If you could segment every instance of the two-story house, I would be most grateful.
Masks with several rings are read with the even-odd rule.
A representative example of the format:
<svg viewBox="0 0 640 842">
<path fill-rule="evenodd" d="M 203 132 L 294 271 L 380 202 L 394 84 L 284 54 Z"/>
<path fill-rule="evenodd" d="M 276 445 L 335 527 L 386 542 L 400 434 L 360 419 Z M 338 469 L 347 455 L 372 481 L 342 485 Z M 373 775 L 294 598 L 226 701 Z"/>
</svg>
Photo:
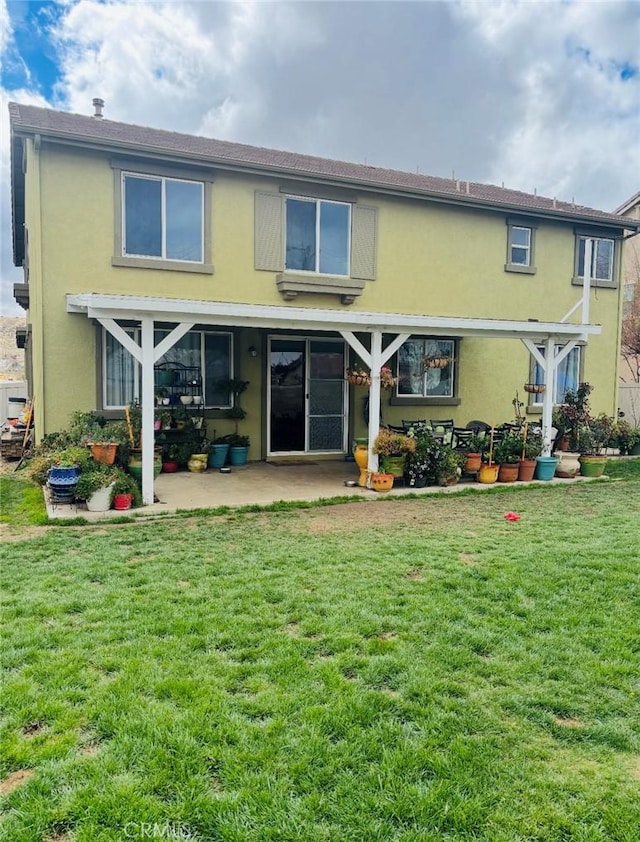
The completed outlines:
<svg viewBox="0 0 640 842">
<path fill-rule="evenodd" d="M 407 173 L 151 129 L 103 119 L 100 100 L 92 117 L 11 103 L 14 262 L 25 267 L 24 283 L 16 285 L 15 296 L 28 310 L 28 356 L 38 435 L 63 427 L 74 408 L 118 415 L 133 400 L 143 406 L 144 454 L 143 497 L 152 500 L 154 366 L 165 361 L 187 362 L 202 372 L 207 429 L 220 435 L 232 428 L 224 416 L 231 400 L 219 383 L 230 376 L 251 381 L 242 403 L 248 414 L 241 427 L 251 438 L 252 460 L 284 455 L 337 457 L 349 451 L 353 436 L 375 435 L 381 418 L 395 424 L 406 418 L 502 421 L 512 418 L 514 393 L 534 377 L 548 386 L 525 407 L 532 418 L 541 416 L 548 441 L 553 403 L 582 379 L 593 384 L 593 409 L 615 413 L 619 333 L 621 245 L 626 231 L 639 231 L 638 220 L 489 185 Z M 372 371 L 370 389 L 348 385 L 344 369 L 357 358 Z M 389 365 L 399 379 L 393 390 L 380 393 L 380 366 Z M 446 359 L 441 368 L 424 365 L 433 356 Z"/>
</svg>

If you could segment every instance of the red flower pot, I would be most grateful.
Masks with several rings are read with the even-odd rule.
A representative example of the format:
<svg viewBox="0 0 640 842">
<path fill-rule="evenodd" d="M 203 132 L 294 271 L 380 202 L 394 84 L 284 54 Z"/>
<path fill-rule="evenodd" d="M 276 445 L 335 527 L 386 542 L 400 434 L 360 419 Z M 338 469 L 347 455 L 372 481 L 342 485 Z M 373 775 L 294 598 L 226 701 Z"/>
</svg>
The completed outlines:
<svg viewBox="0 0 640 842">
<path fill-rule="evenodd" d="M 133 494 L 116 494 L 114 497 L 113 508 L 120 511 L 131 509 Z"/>
<path fill-rule="evenodd" d="M 178 462 L 171 460 L 167 460 L 162 463 L 162 472 L 169 473 L 177 472 L 179 468 Z"/>
</svg>

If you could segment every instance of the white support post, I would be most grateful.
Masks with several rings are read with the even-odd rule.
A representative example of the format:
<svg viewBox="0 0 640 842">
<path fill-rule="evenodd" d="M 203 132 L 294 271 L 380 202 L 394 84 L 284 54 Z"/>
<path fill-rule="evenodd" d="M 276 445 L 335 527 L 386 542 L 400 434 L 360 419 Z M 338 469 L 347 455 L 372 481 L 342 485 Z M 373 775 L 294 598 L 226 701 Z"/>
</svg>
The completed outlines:
<svg viewBox="0 0 640 842">
<path fill-rule="evenodd" d="M 553 389 L 555 366 L 556 366 L 555 355 L 555 337 L 549 336 L 546 341 L 545 346 L 545 356 L 543 362 L 544 381 L 546 386 L 543 396 L 542 419 L 543 450 L 541 455 L 550 456 L 553 443 L 551 439 L 552 419 L 552 415 L 554 400 Z"/>
<path fill-rule="evenodd" d="M 371 384 L 369 394 L 368 444 L 368 466 L 369 484 L 371 473 L 378 471 L 378 455 L 373 453 L 373 443 L 379 431 L 380 405 L 381 388 L 380 383 L 380 372 L 382 356 L 382 332 L 374 331 L 371 335 Z"/>
<path fill-rule="evenodd" d="M 142 496 L 144 505 L 151 505 L 154 501 L 154 478 L 153 474 L 154 448 L 154 322 L 152 318 L 146 317 L 141 320 L 142 381 L 142 398 L 141 402 L 142 418 Z"/>
</svg>

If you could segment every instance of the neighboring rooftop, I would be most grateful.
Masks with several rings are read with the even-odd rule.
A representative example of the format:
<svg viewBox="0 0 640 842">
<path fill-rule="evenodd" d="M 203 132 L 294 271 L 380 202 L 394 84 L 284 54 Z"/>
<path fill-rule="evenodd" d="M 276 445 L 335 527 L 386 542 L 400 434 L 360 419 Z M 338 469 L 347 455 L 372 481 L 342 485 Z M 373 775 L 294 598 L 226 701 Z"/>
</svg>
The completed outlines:
<svg viewBox="0 0 640 842">
<path fill-rule="evenodd" d="M 531 212 L 551 217 L 559 217 L 621 225 L 621 219 L 617 214 L 497 186 L 456 179 L 442 178 L 276 150 L 112 121 L 99 115 L 87 116 L 10 102 L 9 109 L 13 137 L 29 134 L 39 134 L 48 138 L 88 145 L 194 160 L 203 164 L 260 172 L 275 172 L 295 178 L 304 177 L 325 182 L 355 185 L 365 189 L 400 193 L 447 202 Z M 640 224 L 633 223 L 630 227 L 640 229 Z"/>
</svg>

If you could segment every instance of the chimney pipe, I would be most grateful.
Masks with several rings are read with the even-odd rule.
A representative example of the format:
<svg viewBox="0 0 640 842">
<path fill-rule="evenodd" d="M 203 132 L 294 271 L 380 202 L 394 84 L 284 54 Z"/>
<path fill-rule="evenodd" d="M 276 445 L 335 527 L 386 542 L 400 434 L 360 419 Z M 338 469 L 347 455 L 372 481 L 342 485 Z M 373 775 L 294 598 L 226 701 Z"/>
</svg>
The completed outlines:
<svg viewBox="0 0 640 842">
<path fill-rule="evenodd" d="M 102 110 L 104 107 L 104 100 L 100 98 L 93 98 L 92 103 L 95 110 L 94 117 L 99 119 L 103 118 Z"/>
</svg>

